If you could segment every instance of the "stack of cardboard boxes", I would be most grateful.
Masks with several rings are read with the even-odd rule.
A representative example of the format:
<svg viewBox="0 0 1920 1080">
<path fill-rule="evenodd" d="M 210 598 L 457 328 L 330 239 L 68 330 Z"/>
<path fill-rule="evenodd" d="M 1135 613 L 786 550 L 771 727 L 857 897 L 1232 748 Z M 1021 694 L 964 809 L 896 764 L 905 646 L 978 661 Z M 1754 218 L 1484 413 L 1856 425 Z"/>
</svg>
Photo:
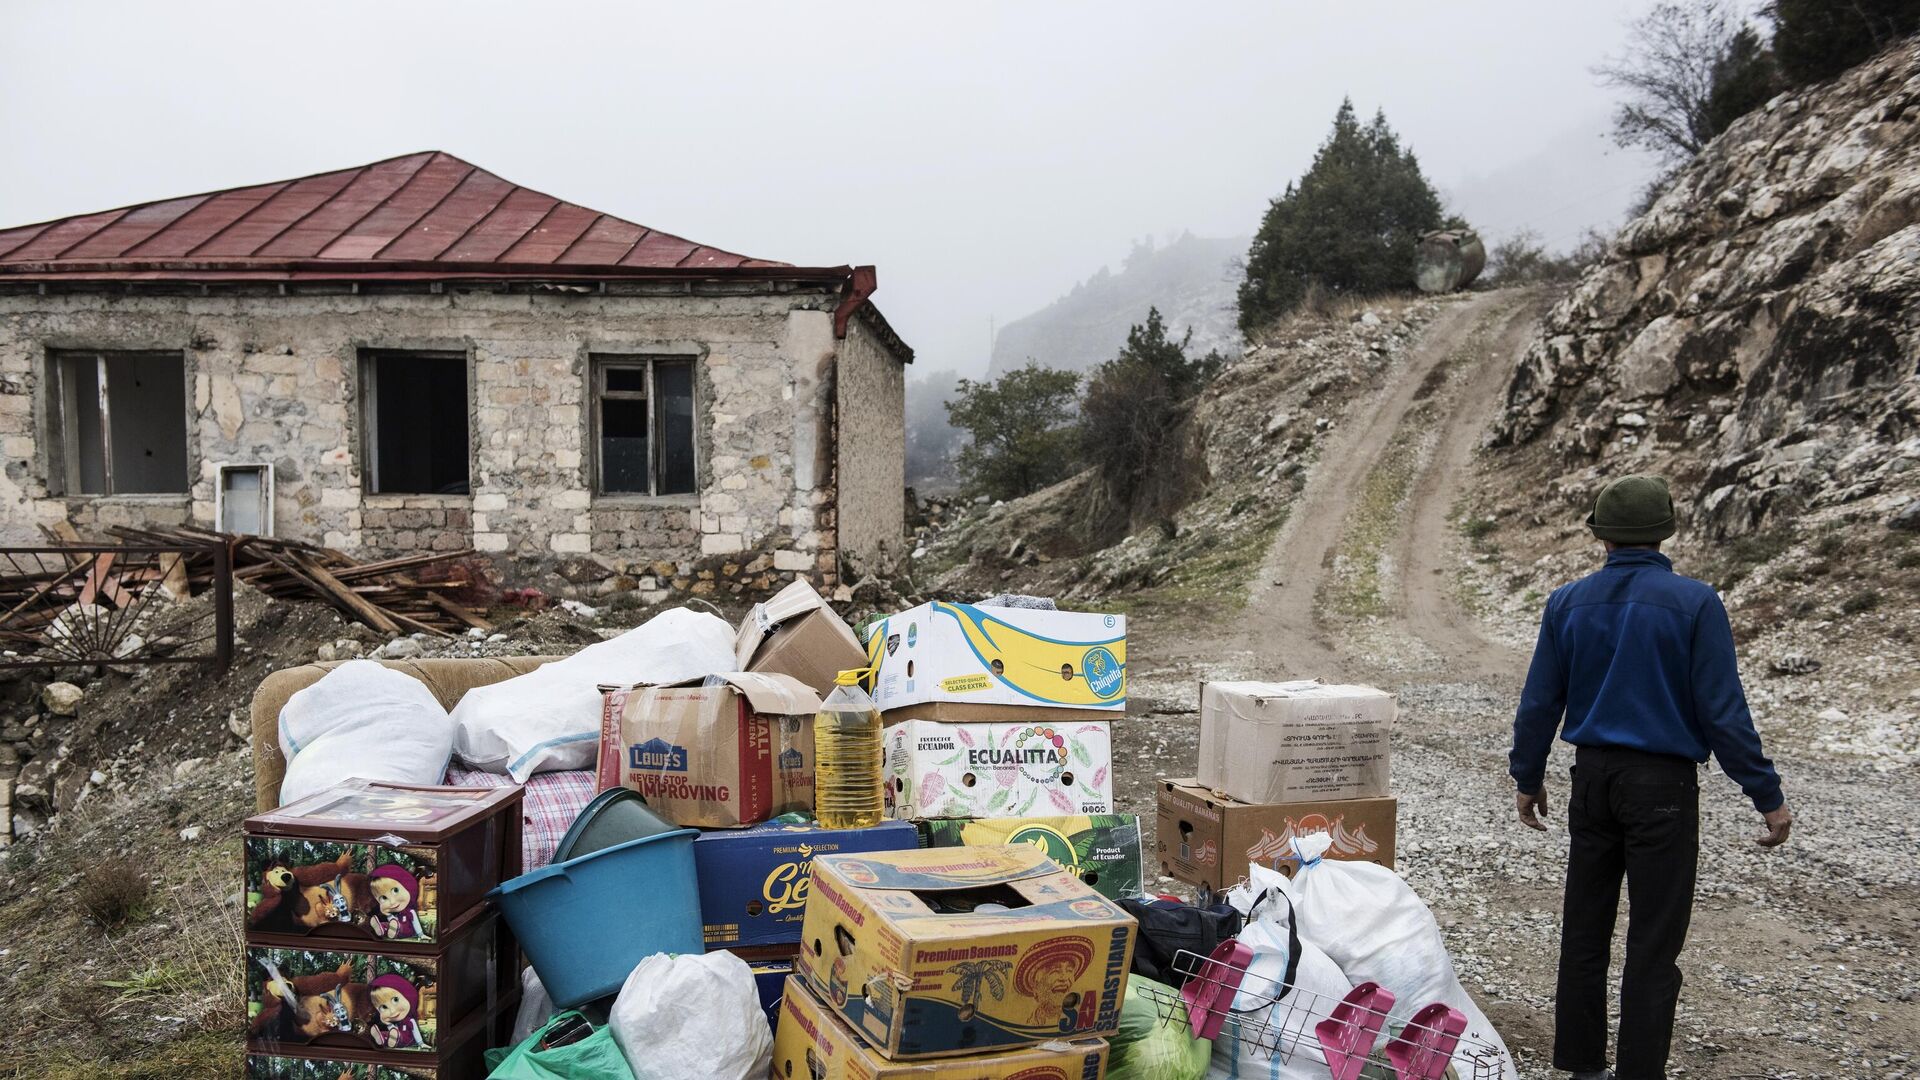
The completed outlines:
<svg viewBox="0 0 1920 1080">
<path fill-rule="evenodd" d="M 1252 863 L 1288 870 L 1294 836 L 1327 831 L 1334 841 L 1328 857 L 1393 865 L 1397 804 L 1390 792 L 1390 731 L 1396 710 L 1392 695 L 1372 687 L 1324 684 L 1312 680 L 1281 683 L 1223 682 L 1202 685 L 1198 776 L 1160 779 L 1157 806 L 1157 850 L 1162 873 L 1209 891 L 1226 890 L 1245 878 Z"/>
<path fill-rule="evenodd" d="M 820 857 L 815 865 L 795 974 L 787 980 L 776 1030 L 771 1076 L 796 1080 L 941 1080 L 1099 1080 L 1105 1069 L 1108 1036 L 1117 1033 L 1136 929 L 1131 915 L 1027 844 Z"/>
<path fill-rule="evenodd" d="M 1112 813 L 1111 724 L 1126 708 L 1126 635 L 1123 615 L 935 602 L 895 614 L 874 627 L 868 641 L 874 699 L 885 720 L 885 798 L 888 817 L 918 822 L 929 846 L 1031 843 L 1109 898 L 1138 895 L 1143 887 L 1139 819 Z"/>
<path fill-rule="evenodd" d="M 354 780 L 245 821 L 247 1052 L 244 1076 L 266 1080 L 292 1076 L 390 1075 L 429 1078 L 483 1075 L 482 1052 L 508 1037 L 519 991 L 518 947 L 486 895 L 493 886 L 520 873 L 522 789 L 423 787 Z"/>
</svg>

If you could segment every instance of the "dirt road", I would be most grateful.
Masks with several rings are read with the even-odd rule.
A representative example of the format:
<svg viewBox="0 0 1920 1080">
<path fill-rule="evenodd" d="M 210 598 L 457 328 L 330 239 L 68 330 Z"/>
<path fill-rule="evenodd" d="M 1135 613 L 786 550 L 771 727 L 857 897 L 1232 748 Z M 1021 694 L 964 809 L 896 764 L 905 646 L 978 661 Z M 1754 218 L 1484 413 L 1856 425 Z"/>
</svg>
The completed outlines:
<svg viewBox="0 0 1920 1080">
<path fill-rule="evenodd" d="M 1459 301 L 1435 320 L 1401 365 L 1336 421 L 1237 618 L 1211 624 L 1180 616 L 1138 619 L 1130 626 L 1133 696 L 1142 709 L 1117 732 L 1116 756 L 1151 766 L 1116 769 L 1122 810 L 1153 814 L 1152 776 L 1191 775 L 1197 729 L 1197 686 L 1207 679 L 1318 677 L 1374 683 L 1400 695 L 1393 782 L 1400 803 L 1398 868 L 1435 910 L 1463 979 L 1504 1035 L 1525 1077 L 1550 1077 L 1554 969 L 1565 842 L 1559 810 L 1566 787 L 1564 747 L 1550 770 L 1554 831 L 1542 837 L 1515 824 L 1505 759 L 1513 705 L 1527 657 L 1500 642 L 1455 600 L 1456 572 L 1470 553 L 1452 513 L 1458 495 L 1480 480 L 1475 447 L 1543 301 L 1527 294 L 1490 293 Z M 1920 1076 L 1906 1058 L 1920 1045 L 1913 848 L 1909 825 L 1878 823 L 1863 809 L 1884 792 L 1915 806 L 1916 780 L 1823 760 L 1806 760 L 1788 775 L 1804 824 L 1789 849 L 1765 854 L 1749 842 L 1759 818 L 1717 771 L 1703 778 L 1703 837 L 1699 893 L 1673 1053 L 1673 1076 L 1754 1077 Z"/>
</svg>

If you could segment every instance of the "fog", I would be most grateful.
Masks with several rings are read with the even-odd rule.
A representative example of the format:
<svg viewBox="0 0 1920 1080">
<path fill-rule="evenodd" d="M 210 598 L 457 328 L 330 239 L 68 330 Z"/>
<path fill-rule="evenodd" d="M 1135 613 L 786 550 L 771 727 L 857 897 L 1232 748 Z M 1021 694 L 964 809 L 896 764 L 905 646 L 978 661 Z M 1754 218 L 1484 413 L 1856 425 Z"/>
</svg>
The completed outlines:
<svg viewBox="0 0 1920 1080">
<path fill-rule="evenodd" d="M 1494 234 L 1531 226 L 1556 247 L 1570 247 L 1589 226 L 1615 224 L 1652 167 L 1603 139 L 1611 99 L 1589 69 L 1623 41 L 1622 23 L 1646 3 L 1325 3 L 775 4 L 428 4 L 384 2 L 319 5 L 16 3 L 0 14 L 0 226 L 344 167 L 421 149 L 442 149 L 526 186 L 710 245 L 799 264 L 876 263 L 879 306 L 918 353 L 920 369 L 984 370 L 990 326 L 1038 309 L 1148 234 L 1250 235 L 1270 198 L 1305 168 L 1344 95 L 1366 115 L 1380 107 L 1453 206 Z"/>
</svg>

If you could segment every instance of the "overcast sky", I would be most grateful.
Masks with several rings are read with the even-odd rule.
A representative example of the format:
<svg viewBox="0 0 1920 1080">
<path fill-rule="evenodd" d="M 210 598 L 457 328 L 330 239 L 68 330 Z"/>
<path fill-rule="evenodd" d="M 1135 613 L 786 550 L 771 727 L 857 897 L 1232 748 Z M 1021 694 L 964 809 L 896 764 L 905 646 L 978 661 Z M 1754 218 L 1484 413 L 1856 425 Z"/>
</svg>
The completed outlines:
<svg viewBox="0 0 1920 1080">
<path fill-rule="evenodd" d="M 1622 42 L 1624 21 L 1648 3 L 1493 2 L 1043 3 L 587 3 L 103 3 L 15 1 L 0 9 L 0 225 L 20 224 L 158 198 L 303 175 L 424 149 L 443 149 L 519 183 L 631 220 L 745 254 L 803 264 L 877 263 L 877 303 L 920 355 L 918 368 L 984 369 L 989 318 L 1005 322 L 1042 306 L 1149 234 L 1250 235 L 1267 201 L 1307 166 L 1344 94 L 1366 115 L 1380 107 L 1454 205 L 1492 234 L 1529 224 L 1558 246 L 1571 246 L 1585 226 L 1615 222 L 1649 168 L 1601 139 L 1612 99 L 1588 70 Z"/>
</svg>

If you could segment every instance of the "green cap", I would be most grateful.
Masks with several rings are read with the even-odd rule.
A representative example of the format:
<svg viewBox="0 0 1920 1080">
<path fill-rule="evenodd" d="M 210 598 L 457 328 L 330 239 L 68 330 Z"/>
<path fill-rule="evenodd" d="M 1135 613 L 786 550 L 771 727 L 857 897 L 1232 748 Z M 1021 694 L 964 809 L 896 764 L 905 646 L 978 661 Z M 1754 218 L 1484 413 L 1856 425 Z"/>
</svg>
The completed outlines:
<svg viewBox="0 0 1920 1080">
<path fill-rule="evenodd" d="M 1630 475 L 1610 481 L 1600 491 L 1587 521 L 1590 530 L 1597 538 L 1623 544 L 1645 544 L 1663 541 L 1675 533 L 1675 519 L 1668 484 L 1664 477 L 1648 475 Z"/>
</svg>

